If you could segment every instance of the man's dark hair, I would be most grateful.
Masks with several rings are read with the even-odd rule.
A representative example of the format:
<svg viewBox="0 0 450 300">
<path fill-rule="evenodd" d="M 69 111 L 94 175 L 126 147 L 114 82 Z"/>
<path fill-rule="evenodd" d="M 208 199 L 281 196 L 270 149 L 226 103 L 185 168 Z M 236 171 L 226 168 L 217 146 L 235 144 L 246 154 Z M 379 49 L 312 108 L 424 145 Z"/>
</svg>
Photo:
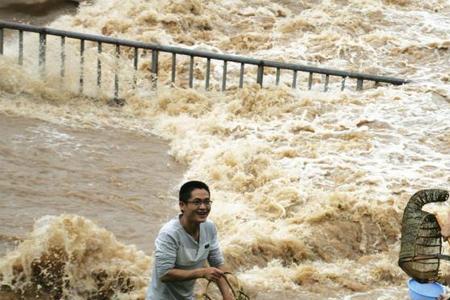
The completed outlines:
<svg viewBox="0 0 450 300">
<path fill-rule="evenodd" d="M 198 181 L 188 181 L 181 186 L 179 193 L 179 201 L 186 202 L 188 201 L 191 196 L 191 192 L 196 189 L 203 189 L 207 191 L 210 195 L 210 191 L 208 185 L 207 186 L 204 182 Z"/>
</svg>

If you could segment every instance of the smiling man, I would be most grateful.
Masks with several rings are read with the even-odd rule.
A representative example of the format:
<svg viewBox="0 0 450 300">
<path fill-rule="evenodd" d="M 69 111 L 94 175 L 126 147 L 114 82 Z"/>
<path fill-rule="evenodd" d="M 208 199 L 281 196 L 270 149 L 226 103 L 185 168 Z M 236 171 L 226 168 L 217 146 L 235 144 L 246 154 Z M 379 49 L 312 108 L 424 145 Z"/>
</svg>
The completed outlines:
<svg viewBox="0 0 450 300">
<path fill-rule="evenodd" d="M 219 247 L 216 228 L 213 222 L 207 219 L 211 209 L 210 191 L 208 186 L 204 183 L 199 181 L 188 181 L 179 190 L 179 205 L 181 213 L 163 226 L 158 235 L 155 242 L 155 257 L 151 283 L 148 289 L 147 300 L 193 299 L 193 290 L 196 278 L 204 278 L 216 282 L 225 300 L 233 299 L 224 279 L 224 259 Z M 210 267 L 205 266 L 207 260 Z"/>
</svg>

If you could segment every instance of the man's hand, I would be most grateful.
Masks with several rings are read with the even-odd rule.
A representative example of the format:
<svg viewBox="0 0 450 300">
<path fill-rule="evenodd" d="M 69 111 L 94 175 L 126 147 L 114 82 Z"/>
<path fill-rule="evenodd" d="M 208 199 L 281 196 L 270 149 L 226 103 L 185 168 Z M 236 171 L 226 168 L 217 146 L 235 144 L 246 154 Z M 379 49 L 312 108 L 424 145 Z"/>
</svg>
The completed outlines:
<svg viewBox="0 0 450 300">
<path fill-rule="evenodd" d="M 202 277 L 207 279 L 208 280 L 216 282 L 218 282 L 220 279 L 224 274 L 225 273 L 221 270 L 217 268 L 211 267 L 206 267 L 208 268 L 203 268 L 203 272 Z"/>
<path fill-rule="evenodd" d="M 448 239 L 446 238 L 450 237 L 450 210 L 446 211 L 444 211 L 436 214 L 436 217 L 439 224 L 441 228 L 441 234 L 444 238 Z"/>
</svg>

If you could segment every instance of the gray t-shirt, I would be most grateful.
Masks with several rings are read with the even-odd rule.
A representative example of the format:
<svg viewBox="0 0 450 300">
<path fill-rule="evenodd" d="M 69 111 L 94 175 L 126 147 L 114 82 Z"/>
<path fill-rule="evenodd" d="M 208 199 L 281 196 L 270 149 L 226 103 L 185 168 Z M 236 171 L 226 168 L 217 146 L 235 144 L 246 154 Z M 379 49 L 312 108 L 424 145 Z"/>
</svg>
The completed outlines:
<svg viewBox="0 0 450 300">
<path fill-rule="evenodd" d="M 177 216 L 164 225 L 161 229 L 155 241 L 155 258 L 151 282 L 148 289 L 146 300 L 178 300 L 193 299 L 193 288 L 196 280 L 161 282 L 160 278 L 164 276 L 168 271 L 174 268 L 179 269 L 190 270 L 204 267 L 206 259 L 211 267 L 218 267 L 224 263 L 224 259 L 219 247 L 216 228 L 213 222 L 208 220 L 200 224 L 200 233 L 198 242 L 184 230 Z"/>
</svg>

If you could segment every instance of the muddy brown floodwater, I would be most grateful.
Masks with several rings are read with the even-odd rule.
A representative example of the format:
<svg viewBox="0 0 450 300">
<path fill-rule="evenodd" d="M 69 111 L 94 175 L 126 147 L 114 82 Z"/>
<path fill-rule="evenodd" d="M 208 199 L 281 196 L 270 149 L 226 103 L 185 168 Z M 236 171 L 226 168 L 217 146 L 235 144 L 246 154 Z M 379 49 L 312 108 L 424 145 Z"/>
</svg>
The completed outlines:
<svg viewBox="0 0 450 300">
<path fill-rule="evenodd" d="M 135 244 L 140 249 L 150 254 L 153 247 L 153 241 L 161 223 L 176 214 L 176 199 L 171 196 L 176 194 L 171 192 L 182 178 L 183 167 L 174 161 L 167 153 L 168 147 L 164 141 L 152 136 L 145 136 L 123 130 L 89 129 L 74 129 L 37 120 L 1 115 L 0 120 L 0 184 L 0 246 L 0 253 L 4 254 L 6 250 L 12 248 L 16 241 L 22 240 L 31 230 L 35 220 L 46 215 L 75 214 L 87 217 L 114 233 L 117 238 L 127 244 Z"/>
<path fill-rule="evenodd" d="M 176 212 L 176 190 L 183 178 L 206 180 L 213 191 L 214 205 L 211 217 L 216 224 L 225 259 L 254 299 L 337 299 L 356 300 L 407 299 L 407 275 L 398 267 L 402 214 L 408 199 L 418 190 L 430 188 L 450 189 L 450 124 L 449 51 L 450 4 L 448 0 L 418 1 L 391 0 L 373 1 L 292 1 L 252 0 L 214 1 L 106 0 L 84 1 L 78 6 L 63 0 L 1 0 L 0 17 L 65 30 L 105 35 L 148 43 L 178 46 L 406 79 L 413 81 L 405 86 L 373 86 L 364 80 L 364 91 L 355 91 L 356 82 L 348 79 L 342 92 L 342 78 L 315 75 L 309 91 L 307 72 L 297 77 L 295 90 L 291 73 L 281 75 L 280 86 L 276 87 L 276 69 L 264 69 L 264 89 L 255 84 L 256 68 L 245 68 L 246 86 L 237 90 L 239 64 L 230 63 L 228 70 L 230 83 L 225 93 L 217 93 L 224 76 L 222 64 L 211 64 L 211 90 L 204 92 L 207 61 L 195 59 L 194 89 L 186 89 L 190 68 L 189 56 L 177 60 L 176 86 L 170 89 L 171 55 L 161 56 L 157 91 L 150 90 L 150 56 L 143 52 L 135 75 L 132 59 L 124 48 L 117 65 L 114 47 L 105 47 L 99 57 L 97 45 L 87 42 L 83 70 L 80 66 L 79 45 L 75 40 L 67 42 L 64 80 L 60 80 L 60 39 L 48 38 L 46 80 L 38 80 L 38 36 L 24 33 L 23 67 L 17 66 L 20 35 L 10 30 L 5 31 L 5 50 L 0 62 L 0 204 L 0 248 L 11 250 L 16 242 L 27 238 L 0 260 L 0 288 L 6 287 L 15 295 L 25 292 L 32 296 L 44 285 L 51 300 L 63 293 L 70 299 L 99 299 L 108 292 L 111 298 L 143 300 L 153 262 L 151 257 L 152 243 L 157 229 Z M 103 100 L 113 88 L 118 65 L 120 69 L 120 93 L 128 103 L 121 109 L 111 108 Z M 80 70 L 84 72 L 86 99 L 77 96 Z M 96 88 L 98 57 L 102 63 L 102 91 Z M 128 90 L 134 74 L 138 80 L 137 88 Z M 175 165 L 166 151 L 186 166 Z M 59 215 L 53 218 L 35 220 L 46 215 Z M 169 142 L 149 137 L 150 132 Z M 120 282 L 133 283 L 124 290 Z M 330 90 L 323 94 L 324 83 Z M 108 229 L 102 230 L 90 220 Z M 146 252 L 135 251 L 135 245 Z"/>
<path fill-rule="evenodd" d="M 76 12 L 78 3 L 73 1 L 63 1 L 53 0 L 53 1 L 30 3 L 20 3 L 20 1 L 16 1 L 16 3 L 11 3 L 15 1 L 9 1 L 9 4 L 4 4 L 0 3 L 0 20 L 9 21 L 29 23 L 36 25 L 45 25 L 64 14 L 73 14 Z"/>
</svg>

